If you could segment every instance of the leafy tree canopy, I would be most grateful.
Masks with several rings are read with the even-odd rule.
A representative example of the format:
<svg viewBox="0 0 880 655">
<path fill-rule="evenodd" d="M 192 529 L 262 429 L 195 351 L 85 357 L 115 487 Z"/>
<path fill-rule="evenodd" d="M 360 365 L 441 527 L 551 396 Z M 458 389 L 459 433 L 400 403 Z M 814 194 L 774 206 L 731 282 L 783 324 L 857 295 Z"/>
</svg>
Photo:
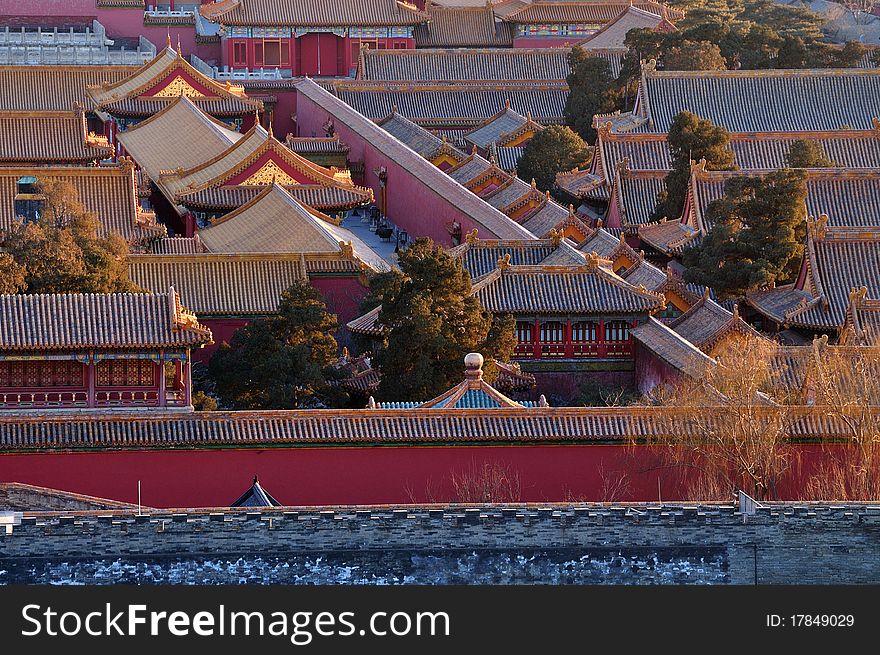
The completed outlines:
<svg viewBox="0 0 880 655">
<path fill-rule="evenodd" d="M 591 154 L 588 146 L 578 134 L 566 126 L 552 125 L 536 133 L 526 146 L 517 166 L 518 175 L 525 180 L 534 179 L 538 189 L 545 192 L 554 188 L 555 176 L 559 172 L 588 164 Z"/>
<path fill-rule="evenodd" d="M 128 244 L 119 234 L 99 235 L 99 223 L 94 213 L 88 211 L 80 201 L 75 187 L 69 183 L 53 181 L 41 185 L 40 191 L 44 198 L 40 215 L 37 221 L 19 220 L 0 234 L 0 268 L 5 279 L 0 287 L 5 292 L 48 293 L 111 293 L 140 290 L 128 279 Z"/>
<path fill-rule="evenodd" d="M 335 317 L 329 314 L 319 292 L 307 282 L 297 282 L 282 294 L 278 314 L 274 317 L 256 320 L 235 332 L 229 344 L 222 344 L 209 362 L 209 373 L 215 384 L 215 391 L 224 406 L 235 409 L 283 409 L 334 405 L 341 402 L 343 394 L 329 383 L 339 375 L 333 366 L 337 353 L 337 344 L 333 334 L 337 326 Z"/>
<path fill-rule="evenodd" d="M 464 355 L 470 352 L 481 352 L 486 358 L 507 361 L 512 354 L 515 343 L 513 318 L 507 315 L 494 318 L 483 309 L 478 299 L 471 294 L 471 277 L 458 261 L 428 239 L 421 238 L 399 255 L 400 269 L 374 276 L 370 286 L 373 305 L 381 303 L 380 321 L 387 329 L 386 342 L 373 359 L 383 374 L 378 396 L 387 400 L 426 401 L 462 381 Z M 486 370 L 487 378 L 491 378 L 491 370 Z"/>
<path fill-rule="evenodd" d="M 629 50 L 624 60 L 620 78 L 622 83 L 629 83 L 638 78 L 641 60 L 656 59 L 659 68 L 667 70 L 689 70 L 846 67 L 856 66 L 864 53 L 864 47 L 852 41 L 840 49 L 823 42 L 822 27 L 824 20 L 821 16 L 804 8 L 785 5 L 769 0 L 681 0 L 670 4 L 686 11 L 686 17 L 676 24 L 677 30 L 666 34 L 653 32 L 647 29 L 631 30 L 625 38 Z M 699 54 L 681 55 L 695 49 L 687 43 L 714 44 L 719 51 L 710 55 L 707 45 L 697 49 Z"/>
<path fill-rule="evenodd" d="M 654 219 L 677 219 L 682 213 L 691 171 L 690 162 L 705 160 L 707 170 L 733 170 L 735 166 L 734 153 L 727 148 L 731 137 L 727 130 L 690 112 L 680 112 L 673 120 L 667 139 L 672 161 L 672 169 L 665 179 L 665 191 L 660 193 L 654 213 Z"/>
<path fill-rule="evenodd" d="M 565 122 L 585 140 L 590 143 L 594 143 L 596 139 L 596 132 L 593 128 L 593 117 L 597 114 L 609 113 L 619 109 L 621 93 L 612 72 L 610 64 L 606 59 L 595 56 L 580 48 L 572 48 L 569 55 L 570 72 L 567 79 L 570 90 L 564 110 Z"/>
<path fill-rule="evenodd" d="M 735 297 L 771 284 L 788 282 L 796 275 L 803 252 L 805 225 L 806 178 L 802 171 L 783 169 L 762 177 L 736 176 L 726 182 L 724 197 L 709 204 L 705 213 L 706 222 L 714 226 L 697 247 L 685 250 L 682 263 L 687 267 L 686 277 L 689 281 L 713 287 L 722 297 Z"/>
<path fill-rule="evenodd" d="M 827 168 L 834 167 L 837 165 L 827 158 L 820 142 L 811 140 L 800 139 L 793 142 L 786 157 L 786 163 L 789 168 Z"/>
</svg>

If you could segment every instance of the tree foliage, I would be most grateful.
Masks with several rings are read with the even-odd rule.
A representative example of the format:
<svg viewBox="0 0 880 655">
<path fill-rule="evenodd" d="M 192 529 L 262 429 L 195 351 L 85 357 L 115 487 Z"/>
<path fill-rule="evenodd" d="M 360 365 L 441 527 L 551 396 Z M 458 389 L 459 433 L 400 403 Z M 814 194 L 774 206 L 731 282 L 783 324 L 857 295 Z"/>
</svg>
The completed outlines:
<svg viewBox="0 0 880 655">
<path fill-rule="evenodd" d="M 827 158 L 820 142 L 806 139 L 800 139 L 793 142 L 786 157 L 786 165 L 790 168 L 825 168 L 834 167 L 837 165 Z"/>
<path fill-rule="evenodd" d="M 664 68 L 668 70 L 691 71 L 725 70 L 727 65 L 726 59 L 722 56 L 718 45 L 708 41 L 700 41 L 682 40 L 667 51 L 664 56 Z"/>
<path fill-rule="evenodd" d="M 333 334 L 337 326 L 335 317 L 329 314 L 319 292 L 307 282 L 297 282 L 282 294 L 278 314 L 270 318 L 258 319 L 235 332 L 229 344 L 222 344 L 209 362 L 209 372 L 215 384 L 215 390 L 224 406 L 235 409 L 282 409 L 323 406 L 340 402 L 340 392 L 329 384 L 338 374 L 333 366 L 337 353 L 337 344 Z"/>
<path fill-rule="evenodd" d="M 731 170 L 735 168 L 733 152 L 727 148 L 730 138 L 728 131 L 722 127 L 716 126 L 710 121 L 689 112 L 681 112 L 674 118 L 667 138 L 672 164 L 672 169 L 665 179 L 665 190 L 658 196 L 658 203 L 654 211 L 654 219 L 659 220 L 663 218 L 677 219 L 682 213 L 691 173 L 691 162 L 705 160 L 707 170 Z"/>
<path fill-rule="evenodd" d="M 590 160 L 590 149 L 581 137 L 567 126 L 552 125 L 536 133 L 526 146 L 517 166 L 517 174 L 524 180 L 534 179 L 538 189 L 545 192 L 554 188 L 556 173 L 585 165 Z"/>
<path fill-rule="evenodd" d="M 400 269 L 374 276 L 370 286 L 373 306 L 381 304 L 380 321 L 387 331 L 384 347 L 377 352 L 374 361 L 381 370 L 382 378 L 378 396 L 387 400 L 424 401 L 436 396 L 462 380 L 464 356 L 470 352 L 481 352 L 488 361 L 492 358 L 507 362 L 515 346 L 514 321 L 509 315 L 494 318 L 483 309 L 478 299 L 471 294 L 471 277 L 459 262 L 429 240 L 421 238 L 399 255 Z"/>
<path fill-rule="evenodd" d="M 45 198 L 37 221 L 16 221 L 0 235 L 0 248 L 4 252 L 0 265 L 7 278 L 2 287 L 9 292 L 44 293 L 110 293 L 139 290 L 128 278 L 128 245 L 122 237 L 114 233 L 99 237 L 99 223 L 95 214 L 87 210 L 80 201 L 75 187 L 69 183 L 53 181 L 41 185 L 40 192 Z"/>
<path fill-rule="evenodd" d="M 595 143 L 597 133 L 593 127 L 593 117 L 597 114 L 609 113 L 619 109 L 621 92 L 614 77 L 608 60 L 591 54 L 580 48 L 572 48 L 569 55 L 570 74 L 566 77 L 570 91 L 564 110 L 566 122 L 580 137 L 589 143 Z"/>
<path fill-rule="evenodd" d="M 709 204 L 705 212 L 706 221 L 713 226 L 699 246 L 685 250 L 682 263 L 687 267 L 686 280 L 713 287 L 723 297 L 740 296 L 751 290 L 788 281 L 796 275 L 802 254 L 805 235 L 805 217 L 806 181 L 803 171 L 784 169 L 762 177 L 736 176 L 726 182 L 724 197 Z"/>
<path fill-rule="evenodd" d="M 654 59 L 662 70 L 683 70 L 803 68 L 854 67 L 864 54 L 864 47 L 853 41 L 840 48 L 824 42 L 822 30 L 824 18 L 804 8 L 781 4 L 772 0 L 685 0 L 674 5 L 687 11 L 685 18 L 676 23 L 677 31 L 662 33 L 646 29 L 630 30 L 625 41 L 628 48 L 621 71 L 621 83 L 629 83 L 639 76 L 639 61 Z M 711 55 L 707 46 L 695 48 L 687 43 L 713 44 L 717 48 L 717 56 Z M 682 56 L 688 50 L 697 54 Z"/>
<path fill-rule="evenodd" d="M 773 363 L 777 346 L 768 340 L 744 337 L 727 343 L 722 356 L 717 357 L 718 365 L 707 367 L 700 380 L 688 380 L 671 389 L 658 389 L 654 401 L 660 408 L 662 430 L 658 431 L 657 446 L 658 465 L 680 475 L 677 484 L 683 486 L 683 495 L 690 500 L 730 500 L 740 489 L 759 500 L 779 499 L 779 486 L 795 463 L 796 452 L 790 441 L 792 418 L 787 405 L 770 406 L 766 399 L 773 386 Z"/>
</svg>

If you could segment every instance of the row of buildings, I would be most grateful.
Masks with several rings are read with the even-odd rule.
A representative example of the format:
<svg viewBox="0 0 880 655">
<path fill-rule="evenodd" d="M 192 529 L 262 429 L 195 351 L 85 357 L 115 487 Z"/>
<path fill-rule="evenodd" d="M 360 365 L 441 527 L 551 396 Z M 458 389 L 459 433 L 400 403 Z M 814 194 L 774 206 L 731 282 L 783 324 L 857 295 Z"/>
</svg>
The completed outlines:
<svg viewBox="0 0 880 655">
<path fill-rule="evenodd" d="M 165 13 L 98 1 L 101 12 L 140 12 L 143 21 L 178 20 L 195 32 L 197 44 L 175 44 L 165 25 L 164 48 L 140 66 L 0 66 L 0 228 L 39 216 L 42 182 L 67 180 L 106 231 L 120 233 L 130 244 L 130 276 L 147 294 L 0 296 L 0 447 L 5 479 L 69 488 L 101 496 L 127 499 L 134 474 L 158 487 L 170 469 L 215 473 L 220 466 L 263 466 L 259 455 L 270 451 L 281 494 L 319 502 L 351 502 L 352 487 L 374 489 L 364 503 L 402 497 L 408 470 L 421 485 L 478 452 L 531 468 L 529 499 L 561 498 L 567 491 L 589 496 L 625 467 L 627 442 L 661 434 L 665 423 L 652 408 L 600 409 L 548 407 L 547 399 L 574 397 L 585 382 L 649 393 L 655 386 L 701 378 L 733 335 L 785 339 L 777 370 L 804 405 L 799 429 L 805 437 L 835 436 L 841 428 L 809 407 L 814 337 L 826 333 L 835 347 L 869 348 L 880 330 L 880 244 L 876 105 L 880 74 L 875 69 L 671 73 L 644 66 L 634 111 L 596 118 L 599 137 L 589 169 L 561 173 L 556 183 L 572 202 L 562 204 L 516 174 L 516 161 L 533 135 L 564 119 L 568 47 L 584 47 L 619 63 L 628 28 L 671 29 L 678 14 L 653 3 L 502 2 L 464 8 L 396 2 L 315 4 L 226 0 L 191 11 L 171 6 Z M 482 381 L 476 356 L 468 359 L 464 383 L 435 399 L 401 399 L 392 405 L 367 401 L 379 379 L 366 354 L 343 359 L 367 408 L 341 411 L 192 413 L 191 368 L 248 321 L 275 313 L 282 290 L 304 279 L 318 288 L 342 326 L 342 343 L 355 333 L 382 346 L 378 309 L 361 316 L 368 277 L 396 265 L 395 251 L 417 237 L 430 237 L 461 262 L 472 278 L 472 292 L 489 312 L 515 316 L 517 344 L 504 393 Z M 679 252 L 709 231 L 703 212 L 731 174 L 708 171 L 695 161 L 684 215 L 651 222 L 650 215 L 670 165 L 666 137 L 672 118 L 686 109 L 729 129 L 739 170 L 759 174 L 782 166 L 792 141 L 818 141 L 836 167 L 808 170 L 808 234 L 801 274 L 794 284 L 755 293 L 738 305 L 718 302 L 712 290 L 685 282 Z M 510 29 L 511 43 L 425 43 L 416 36 L 446 15 L 491 17 L 495 39 Z M 333 467 L 361 471 L 330 495 L 308 494 Z M 279 76 L 235 76 L 235 56 L 252 72 L 258 56 L 278 55 Z M 211 66 L 193 48 L 211 46 L 210 24 L 221 50 L 220 66 Z M 80 473 L 107 465 L 114 455 L 125 474 L 108 480 Z M 282 469 L 293 466 L 308 484 L 283 482 Z M 634 497 L 657 485 L 650 475 L 633 490 Z M 466 46 L 441 51 L 423 45 Z"/>
</svg>

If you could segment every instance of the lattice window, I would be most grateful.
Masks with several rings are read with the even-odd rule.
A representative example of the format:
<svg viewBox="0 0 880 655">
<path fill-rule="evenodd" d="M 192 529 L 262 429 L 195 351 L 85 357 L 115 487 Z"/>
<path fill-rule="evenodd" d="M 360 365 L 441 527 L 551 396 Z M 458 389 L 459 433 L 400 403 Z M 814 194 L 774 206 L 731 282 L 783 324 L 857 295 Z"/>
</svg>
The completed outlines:
<svg viewBox="0 0 880 655">
<path fill-rule="evenodd" d="M 591 321 L 579 321 L 572 324 L 572 342 L 579 343 L 596 342 L 598 333 L 598 323 Z"/>
<path fill-rule="evenodd" d="M 29 362 L 0 362 L 0 387 L 7 388 L 39 388 L 62 387 L 82 387 L 84 383 L 83 378 L 83 365 L 74 361 L 31 361 Z"/>
<path fill-rule="evenodd" d="M 127 360 L 105 360 L 98 364 L 97 385 L 103 387 L 147 387 L 155 385 L 155 366 L 152 361 L 139 359 Z"/>
<path fill-rule="evenodd" d="M 624 321 L 608 321 L 605 325 L 605 341 L 608 342 L 619 343 L 628 342 L 630 338 L 630 326 L 628 322 Z"/>
<path fill-rule="evenodd" d="M 520 321 L 516 323 L 516 336 L 518 344 L 523 345 L 533 343 L 533 330 L 534 326 L 532 323 Z"/>
<path fill-rule="evenodd" d="M 564 326 L 561 322 L 555 321 L 550 321 L 541 324 L 540 329 L 540 339 L 541 343 L 560 343 L 564 341 Z"/>
</svg>

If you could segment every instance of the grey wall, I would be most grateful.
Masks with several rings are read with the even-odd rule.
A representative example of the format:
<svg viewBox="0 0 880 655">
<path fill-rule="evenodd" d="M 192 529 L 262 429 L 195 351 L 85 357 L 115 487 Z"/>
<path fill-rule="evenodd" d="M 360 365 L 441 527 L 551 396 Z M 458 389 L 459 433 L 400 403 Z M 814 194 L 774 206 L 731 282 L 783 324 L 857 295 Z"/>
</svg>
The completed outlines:
<svg viewBox="0 0 880 655">
<path fill-rule="evenodd" d="M 662 583 L 733 584 L 772 583 L 807 584 L 846 583 L 880 583 L 880 505 L 775 505 L 758 509 L 745 523 L 733 506 L 630 506 L 570 505 L 469 508 L 277 509 L 248 512 L 236 510 L 165 512 L 138 517 L 116 513 L 26 516 L 10 535 L 0 535 L 0 582 L 47 582 L 72 577 L 85 582 L 386 582 L 532 582 L 649 584 Z"/>
</svg>

